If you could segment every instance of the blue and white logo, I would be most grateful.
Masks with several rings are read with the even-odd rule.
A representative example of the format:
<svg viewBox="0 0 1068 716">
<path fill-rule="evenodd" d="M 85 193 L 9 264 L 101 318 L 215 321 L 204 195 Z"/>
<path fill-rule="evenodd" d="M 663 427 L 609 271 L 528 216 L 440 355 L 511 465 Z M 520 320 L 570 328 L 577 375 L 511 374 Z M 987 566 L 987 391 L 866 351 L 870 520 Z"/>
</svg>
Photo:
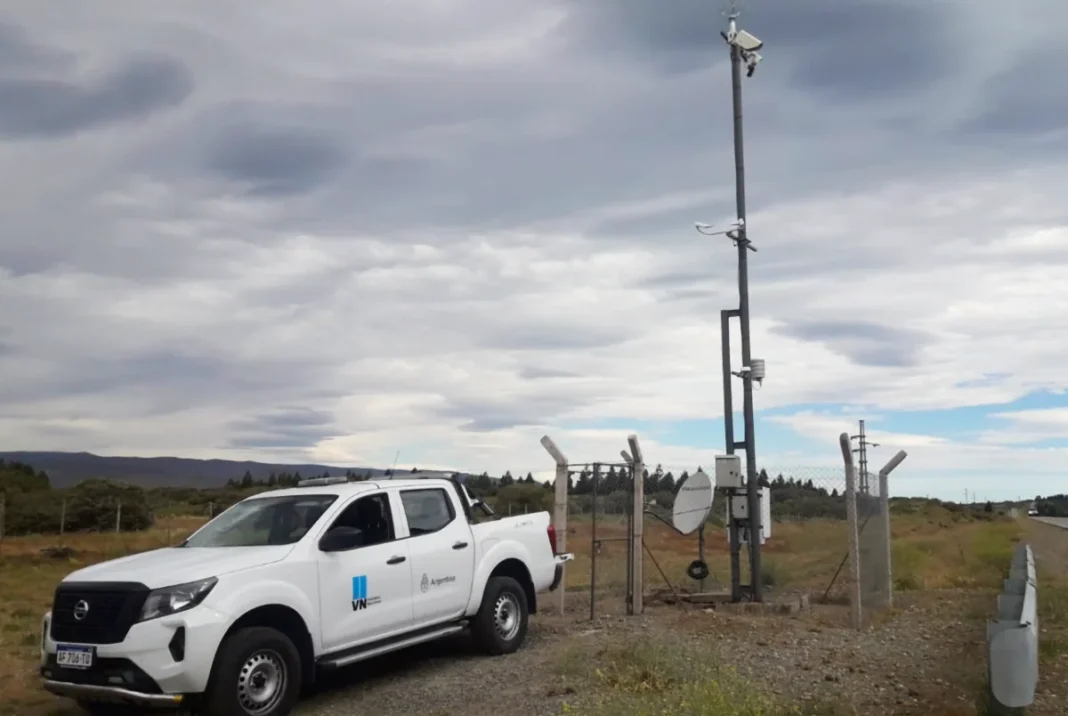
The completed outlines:
<svg viewBox="0 0 1068 716">
<path fill-rule="evenodd" d="M 366 575 L 352 577 L 352 607 L 354 611 L 358 611 L 374 605 L 380 603 L 380 597 L 368 597 L 368 579 Z"/>
</svg>

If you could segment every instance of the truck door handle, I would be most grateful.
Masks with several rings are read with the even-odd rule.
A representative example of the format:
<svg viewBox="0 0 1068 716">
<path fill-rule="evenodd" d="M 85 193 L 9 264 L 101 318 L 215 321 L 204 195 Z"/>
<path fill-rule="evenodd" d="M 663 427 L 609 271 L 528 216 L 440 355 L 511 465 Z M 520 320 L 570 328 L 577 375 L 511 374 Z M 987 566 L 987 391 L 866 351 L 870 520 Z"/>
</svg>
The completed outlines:
<svg viewBox="0 0 1068 716">
<path fill-rule="evenodd" d="M 458 541 L 451 547 L 455 550 L 465 549 L 468 545 L 468 543 L 463 541 Z"/>
<path fill-rule="evenodd" d="M 387 565 L 393 565 L 397 564 L 402 563 L 406 561 L 406 557 L 402 556 L 394 556 L 387 560 Z"/>
</svg>

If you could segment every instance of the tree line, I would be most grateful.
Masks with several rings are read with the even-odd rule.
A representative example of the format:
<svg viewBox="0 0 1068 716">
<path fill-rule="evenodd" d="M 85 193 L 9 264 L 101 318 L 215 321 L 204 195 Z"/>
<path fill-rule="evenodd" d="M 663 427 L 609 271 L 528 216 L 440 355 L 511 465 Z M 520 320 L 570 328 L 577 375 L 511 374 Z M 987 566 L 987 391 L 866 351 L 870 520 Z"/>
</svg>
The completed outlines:
<svg viewBox="0 0 1068 716">
<path fill-rule="evenodd" d="M 294 486 L 305 477 L 298 472 L 271 472 L 266 479 L 257 480 L 248 472 L 218 488 L 164 487 L 146 489 L 107 479 L 90 479 L 68 489 L 54 489 L 47 474 L 24 463 L 0 461 L 0 496 L 5 506 L 3 533 L 9 535 L 55 533 L 61 531 L 114 531 L 118 515 L 121 531 L 150 528 L 156 517 L 171 514 L 213 516 L 244 498 L 262 491 Z M 758 482 L 771 490 L 773 515 L 801 518 L 845 518 L 845 502 L 837 490 L 814 485 L 812 481 L 781 475 L 772 478 L 761 469 Z M 487 501 L 501 515 L 553 510 L 553 484 L 548 481 L 538 482 L 530 472 L 517 479 L 510 470 L 497 479 L 485 473 L 465 477 L 469 489 Z M 579 470 L 569 476 L 569 510 L 578 515 L 592 512 L 596 490 L 598 512 L 624 513 L 631 509 L 630 487 L 632 479 L 628 470 L 609 466 L 596 477 L 591 469 Z M 687 470 L 677 476 L 659 465 L 642 473 L 645 498 L 660 510 L 671 510 L 678 484 L 690 476 Z M 357 481 L 374 478 L 370 471 L 346 471 L 344 476 Z M 418 467 L 403 474 L 419 474 Z M 713 520 L 722 509 L 714 508 Z M 330 477 L 329 473 L 306 477 Z"/>
<path fill-rule="evenodd" d="M 1062 494 L 1057 494 L 1045 497 L 1036 496 L 1035 501 L 1035 507 L 1039 516 L 1060 517 L 1068 517 L 1068 495 Z"/>
<path fill-rule="evenodd" d="M 84 481 L 67 490 L 54 490 L 46 473 L 21 462 L 6 462 L 0 458 L 0 500 L 3 504 L 3 533 L 9 535 L 55 533 L 61 531 L 91 531 L 114 530 L 117 526 L 124 531 L 144 530 L 153 524 L 153 515 L 145 491 L 135 486 L 99 479 Z"/>
</svg>

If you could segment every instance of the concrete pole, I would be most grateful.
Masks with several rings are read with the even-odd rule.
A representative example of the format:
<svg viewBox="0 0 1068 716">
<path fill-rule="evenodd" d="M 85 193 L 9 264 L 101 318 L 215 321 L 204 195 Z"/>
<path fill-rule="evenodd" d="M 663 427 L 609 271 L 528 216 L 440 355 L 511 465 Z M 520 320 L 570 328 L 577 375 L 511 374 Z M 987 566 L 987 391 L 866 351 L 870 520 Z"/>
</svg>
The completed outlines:
<svg viewBox="0 0 1068 716">
<path fill-rule="evenodd" d="M 860 630 L 862 623 L 861 584 L 859 554 L 859 539 L 856 498 L 857 500 L 856 469 L 853 462 L 851 443 L 848 433 L 842 433 L 839 437 L 845 465 L 849 560 L 851 616 L 851 624 L 854 628 Z"/>
<path fill-rule="evenodd" d="M 892 550 L 892 540 L 890 518 L 888 487 L 888 476 L 907 456 L 906 451 L 900 450 L 879 472 L 880 497 L 882 516 L 884 522 L 885 542 L 885 572 L 887 603 L 887 608 L 893 608 Z"/>
<path fill-rule="evenodd" d="M 568 510 L 568 488 L 569 474 L 567 458 L 557 447 L 549 436 L 545 436 L 541 440 L 542 445 L 555 461 L 554 505 L 553 522 L 557 537 L 557 548 L 560 553 L 566 553 Z M 562 565 L 563 573 L 558 593 L 559 607 L 559 613 L 564 615 L 567 571 L 567 564 Z"/>
</svg>

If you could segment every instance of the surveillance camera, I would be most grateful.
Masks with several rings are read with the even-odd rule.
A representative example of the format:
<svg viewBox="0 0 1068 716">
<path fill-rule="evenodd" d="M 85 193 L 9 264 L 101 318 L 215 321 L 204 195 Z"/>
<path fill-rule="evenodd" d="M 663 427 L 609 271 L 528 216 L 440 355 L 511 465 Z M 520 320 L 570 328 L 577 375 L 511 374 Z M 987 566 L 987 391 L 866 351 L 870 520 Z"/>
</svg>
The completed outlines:
<svg viewBox="0 0 1068 716">
<path fill-rule="evenodd" d="M 731 44 L 736 46 L 741 50 L 747 52 L 756 52 L 762 49 L 764 43 L 752 34 L 744 30 L 738 30 L 737 32 L 728 34 L 728 40 Z"/>
</svg>

